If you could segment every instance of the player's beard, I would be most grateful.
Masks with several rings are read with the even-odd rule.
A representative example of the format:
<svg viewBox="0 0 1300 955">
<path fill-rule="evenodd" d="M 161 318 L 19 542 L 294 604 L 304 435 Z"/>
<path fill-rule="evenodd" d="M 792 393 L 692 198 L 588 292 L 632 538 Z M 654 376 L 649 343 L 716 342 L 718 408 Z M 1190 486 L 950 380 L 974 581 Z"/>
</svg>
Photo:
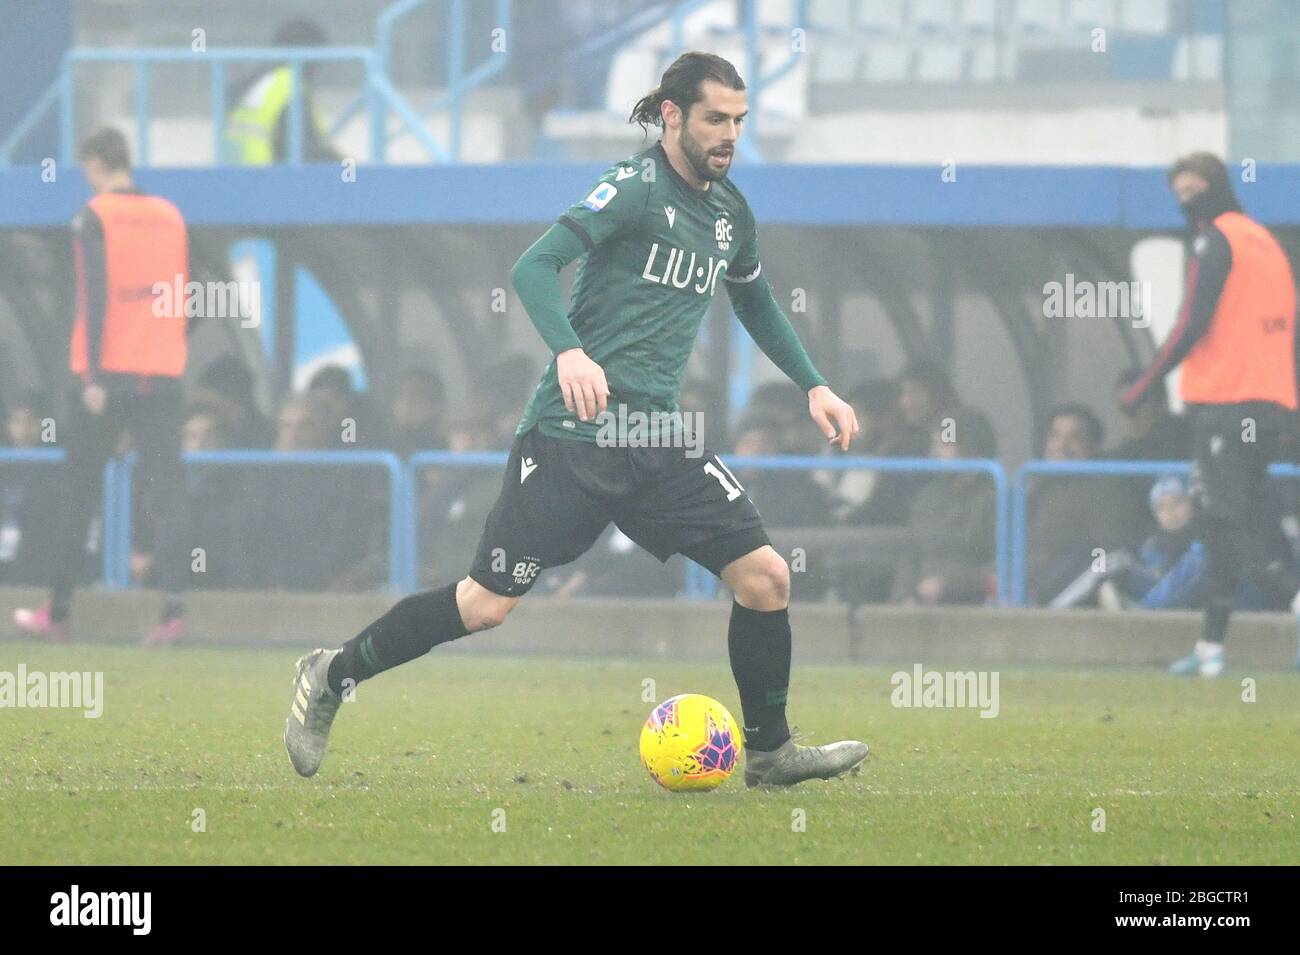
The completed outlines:
<svg viewBox="0 0 1300 955">
<path fill-rule="evenodd" d="M 710 151 L 701 146 L 689 133 L 684 123 L 679 134 L 679 146 L 696 176 L 703 181 L 717 181 L 726 177 L 730 168 L 730 160 L 724 167 L 714 167 L 709 161 Z M 725 147 L 730 150 L 735 147 Z"/>
</svg>

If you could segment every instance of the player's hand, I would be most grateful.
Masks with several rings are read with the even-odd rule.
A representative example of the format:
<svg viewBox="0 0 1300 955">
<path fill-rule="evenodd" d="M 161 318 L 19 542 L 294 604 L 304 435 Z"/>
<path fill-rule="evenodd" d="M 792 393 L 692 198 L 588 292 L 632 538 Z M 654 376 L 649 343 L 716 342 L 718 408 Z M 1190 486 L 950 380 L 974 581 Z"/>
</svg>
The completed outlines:
<svg viewBox="0 0 1300 955">
<path fill-rule="evenodd" d="M 87 384 L 83 390 L 82 395 L 83 404 L 90 413 L 97 416 L 102 414 L 106 407 L 107 395 L 103 386 L 96 384 Z"/>
<path fill-rule="evenodd" d="M 847 451 L 853 437 L 860 431 L 855 413 L 851 405 L 841 399 L 828 387 L 823 385 L 815 387 L 809 391 L 809 410 L 811 417 L 831 443 L 838 443 L 841 451 Z"/>
<path fill-rule="evenodd" d="M 587 356 L 582 348 L 573 348 L 557 354 L 557 376 L 567 410 L 578 414 L 579 419 L 585 422 L 594 419 L 598 413 L 604 413 L 607 409 L 609 390 L 603 368 Z"/>
</svg>

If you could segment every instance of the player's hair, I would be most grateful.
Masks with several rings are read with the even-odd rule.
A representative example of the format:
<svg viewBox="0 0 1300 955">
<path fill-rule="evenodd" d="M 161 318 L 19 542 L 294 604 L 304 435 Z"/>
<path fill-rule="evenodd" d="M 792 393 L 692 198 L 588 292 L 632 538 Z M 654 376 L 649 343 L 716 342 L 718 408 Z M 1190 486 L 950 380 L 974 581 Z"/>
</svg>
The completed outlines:
<svg viewBox="0 0 1300 955">
<path fill-rule="evenodd" d="M 82 163 L 91 158 L 97 159 L 108 171 L 130 170 L 131 165 L 130 152 L 125 135 L 120 131 L 111 127 L 103 127 L 88 137 L 81 145 L 78 154 Z"/>
<path fill-rule="evenodd" d="M 706 80 L 714 80 L 734 90 L 745 90 L 745 85 L 735 68 L 728 60 L 713 54 L 698 52 L 687 52 L 678 57 L 665 71 L 658 86 L 636 103 L 629 118 L 629 123 L 638 123 L 647 134 L 650 126 L 663 126 L 661 106 L 666 101 L 671 101 L 681 109 L 684 116 L 689 114 L 690 107 L 701 99 L 701 85 Z"/>
</svg>

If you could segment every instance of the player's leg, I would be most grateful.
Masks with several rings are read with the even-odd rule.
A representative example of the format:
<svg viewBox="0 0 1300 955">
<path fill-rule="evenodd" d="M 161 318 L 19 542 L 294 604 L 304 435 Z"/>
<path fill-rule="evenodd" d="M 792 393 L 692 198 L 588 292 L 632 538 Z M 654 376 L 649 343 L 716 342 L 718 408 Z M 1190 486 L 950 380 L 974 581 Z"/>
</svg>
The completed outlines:
<svg viewBox="0 0 1300 955">
<path fill-rule="evenodd" d="M 720 577 L 734 592 L 728 631 L 728 652 L 741 700 L 745 731 L 747 785 L 788 785 L 812 778 L 830 778 L 851 768 L 867 756 L 867 745 L 852 740 L 820 747 L 798 746 L 792 738 L 786 719 L 792 639 L 788 608 L 790 580 L 788 566 L 770 545 L 756 507 L 721 459 L 706 449 L 701 457 L 689 458 L 678 449 L 648 449 L 641 459 L 648 479 L 640 494 L 615 519 L 623 532 L 662 561 L 678 551 Z"/>
<path fill-rule="evenodd" d="M 315 774 L 323 757 L 333 721 L 346 692 L 357 684 L 427 653 L 436 645 L 500 625 L 546 567 L 570 562 L 588 549 L 609 522 L 602 508 L 585 494 L 571 467 L 578 442 L 542 438 L 535 430 L 515 440 L 499 496 L 488 518 L 468 577 L 455 583 L 406 597 L 338 650 L 315 650 L 298 661 L 290 714 L 286 722 L 285 742 L 295 769 L 304 777 Z"/>
<path fill-rule="evenodd" d="M 54 499 L 58 510 L 44 516 L 53 526 L 54 576 L 48 605 L 36 609 L 20 608 L 14 612 L 14 623 L 24 632 L 55 642 L 70 639 L 68 620 L 75 586 L 86 559 L 86 538 L 91 521 L 102 498 L 102 478 L 105 464 L 115 449 L 130 396 L 110 394 L 102 414 L 93 416 L 81 403 L 80 389 L 68 394 L 68 417 L 59 434 L 66 458 L 59 469 L 58 481 L 61 491 Z"/>
<path fill-rule="evenodd" d="M 1267 450 L 1260 447 L 1256 431 L 1246 431 L 1240 417 L 1228 409 L 1198 409 L 1194 414 L 1195 461 L 1191 485 L 1199 503 L 1198 534 L 1206 553 L 1203 592 L 1202 636 L 1191 653 L 1172 664 L 1169 671 L 1177 675 L 1220 676 L 1225 668 L 1225 642 L 1237 587 L 1241 580 L 1248 547 L 1245 536 L 1252 501 L 1262 493 L 1267 470 Z"/>
<path fill-rule="evenodd" d="M 187 587 L 192 559 L 192 547 L 185 468 L 182 459 L 181 432 L 183 421 L 183 396 L 178 382 L 175 387 L 165 386 L 137 399 L 136 415 L 130 425 L 140 454 L 138 493 L 147 493 L 154 506 L 157 521 L 155 556 L 163 599 L 158 626 L 151 631 L 144 641 L 147 646 L 169 645 L 181 639 L 184 633 L 183 594 Z"/>
<path fill-rule="evenodd" d="M 726 564 L 719 573 L 734 595 L 728 631 L 728 655 L 741 698 L 746 740 L 746 785 L 791 785 L 809 779 L 835 777 L 855 767 L 867 756 L 868 748 L 863 742 L 847 740 L 820 746 L 800 746 L 789 731 L 786 708 L 790 678 L 792 637 L 788 606 L 790 582 L 788 564 L 769 544 Z"/>
<path fill-rule="evenodd" d="M 477 631 L 499 626 L 521 598 L 495 594 L 468 576 L 455 584 L 407 596 L 337 650 L 317 649 L 301 658 L 295 668 L 294 693 L 283 739 L 296 772 L 304 776 L 313 776 L 323 760 L 332 724 L 344 699 L 358 683 L 424 655 L 437 645 Z"/>
</svg>

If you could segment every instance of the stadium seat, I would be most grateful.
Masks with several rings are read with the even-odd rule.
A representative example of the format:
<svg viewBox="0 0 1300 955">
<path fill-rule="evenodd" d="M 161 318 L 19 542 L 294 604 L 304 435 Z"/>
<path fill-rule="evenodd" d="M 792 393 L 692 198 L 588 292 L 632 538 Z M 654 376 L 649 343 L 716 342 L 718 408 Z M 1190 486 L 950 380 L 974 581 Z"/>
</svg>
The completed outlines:
<svg viewBox="0 0 1300 955">
<path fill-rule="evenodd" d="M 857 23 L 860 30 L 877 35 L 899 35 L 903 30 L 905 19 L 905 6 L 902 0 L 859 0 L 857 7 Z"/>
<path fill-rule="evenodd" d="M 1043 34 L 1056 34 L 1062 32 L 1064 24 L 1063 17 L 1063 5 L 1061 0 L 1016 0 L 1013 6 L 1011 25 L 1016 32 Z"/>
<path fill-rule="evenodd" d="M 958 13 L 957 23 L 964 32 L 980 35 L 991 34 L 998 28 L 998 5 L 997 0 L 962 0 Z"/>
<path fill-rule="evenodd" d="M 1118 26 L 1115 0 L 1071 0 L 1067 16 L 1068 25 L 1074 29 L 1090 30 L 1097 27 L 1102 27 L 1109 30 Z"/>
<path fill-rule="evenodd" d="M 1166 34 L 1170 29 L 1170 17 L 1169 0 L 1126 0 L 1120 6 L 1120 25 L 1125 31 L 1137 33 L 1154 34 Z"/>
<path fill-rule="evenodd" d="M 811 54 L 812 81 L 819 84 L 849 83 L 857 78 L 862 51 L 856 43 L 836 37 L 823 37 L 812 47 Z"/>
<path fill-rule="evenodd" d="M 634 103 L 648 91 L 657 85 L 661 71 L 659 54 L 655 50 L 629 47 L 621 50 L 614 56 L 607 78 L 605 103 L 608 110 L 617 113 L 627 113 L 629 103 Z"/>
<path fill-rule="evenodd" d="M 898 83 L 908 80 L 913 51 L 908 44 L 897 41 L 879 41 L 870 43 L 865 46 L 860 69 L 860 79 L 870 83 Z"/>
<path fill-rule="evenodd" d="M 1174 53 L 1172 68 L 1172 79 L 1179 81 L 1208 82 L 1220 81 L 1222 76 L 1223 41 L 1221 36 L 1203 36 L 1179 37 Z"/>
<path fill-rule="evenodd" d="M 963 74 L 963 66 L 966 56 L 966 48 L 961 44 L 953 42 L 936 42 L 923 43 L 917 49 L 914 70 L 914 78 L 921 82 L 934 83 L 955 83 L 961 81 Z"/>
<path fill-rule="evenodd" d="M 809 0 L 807 11 L 807 20 L 810 27 L 829 33 L 837 33 L 849 31 L 854 26 L 853 7 L 853 0 Z"/>
</svg>

